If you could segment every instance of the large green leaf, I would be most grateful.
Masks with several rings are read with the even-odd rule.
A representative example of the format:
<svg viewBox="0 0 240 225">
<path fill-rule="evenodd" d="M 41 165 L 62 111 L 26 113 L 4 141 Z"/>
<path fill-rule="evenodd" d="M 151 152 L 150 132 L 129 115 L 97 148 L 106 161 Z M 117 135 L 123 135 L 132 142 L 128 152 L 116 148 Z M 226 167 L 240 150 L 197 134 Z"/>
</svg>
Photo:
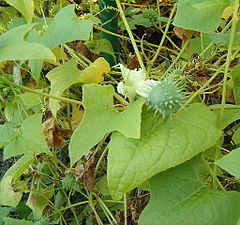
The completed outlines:
<svg viewBox="0 0 240 225">
<path fill-rule="evenodd" d="M 34 4 L 33 0 L 7 0 L 5 1 L 14 7 L 19 10 L 26 19 L 27 22 L 30 23 L 32 22 L 32 19 L 34 15 Z"/>
<path fill-rule="evenodd" d="M 45 46 L 37 43 L 31 43 L 24 40 L 24 36 L 30 31 L 32 30 L 35 25 L 33 24 L 26 24 L 28 25 L 23 25 L 15 28 L 5 33 L 0 36 L 0 61 L 5 60 L 17 60 L 38 59 L 44 59 L 55 60 L 55 57 L 51 50 Z"/>
<path fill-rule="evenodd" d="M 115 130 L 120 132 L 127 137 L 132 138 L 140 138 L 141 111 L 144 100 L 140 99 L 134 103 L 129 105 L 127 109 L 120 113 L 114 108 L 113 101 L 114 90 L 112 86 L 102 86 L 94 84 L 83 85 L 83 105 L 85 109 L 83 119 L 82 121 L 73 134 L 70 141 L 70 146 L 69 153 L 72 166 L 77 160 L 87 152 L 103 138 L 106 134 Z"/>
<path fill-rule="evenodd" d="M 60 44 L 61 44 L 75 40 L 88 40 L 93 26 L 93 21 L 89 19 L 85 20 L 82 20 L 77 17 L 74 11 L 74 4 L 72 4 L 67 6 L 60 10 L 54 18 L 54 20 L 49 26 L 42 38 L 42 43 L 43 43 L 50 48 L 54 48 Z"/>
<path fill-rule="evenodd" d="M 200 104 L 193 104 L 185 110 L 168 119 L 164 120 L 159 116 L 154 116 L 154 112 L 147 111 L 143 111 L 142 120 L 142 127 L 141 140 L 129 139 L 117 132 L 113 133 L 109 146 L 108 163 L 108 179 L 110 191 L 114 199 L 120 199 L 123 195 L 125 193 L 136 187 L 154 175 L 169 168 L 173 167 L 186 161 L 201 152 L 209 148 L 215 144 L 221 135 L 221 133 L 218 129 L 216 123 L 216 115 Z M 123 124 L 127 127 L 127 122 Z"/>
<path fill-rule="evenodd" d="M 240 178 L 240 148 L 236 148 L 238 149 L 233 150 L 228 154 L 222 158 L 216 161 L 215 163 L 222 168 L 228 172 L 232 175 L 237 177 Z"/>
<path fill-rule="evenodd" d="M 220 23 L 221 19 L 221 16 L 225 8 L 230 5 L 230 4 L 229 0 L 178 0 L 177 11 L 173 24 L 176 26 L 181 27 L 188 29 L 204 32 L 209 32 L 213 31 L 217 28 Z"/>
<path fill-rule="evenodd" d="M 194 159 L 177 167 L 168 170 L 157 175 L 150 179 L 151 192 L 151 198 L 149 203 L 140 217 L 139 225 L 219 225 L 236 225 L 240 214 L 240 193 L 233 191 L 226 192 L 224 191 L 213 190 L 202 185 L 199 176 L 199 164 L 198 160 Z"/>
<path fill-rule="evenodd" d="M 25 120 L 23 122 L 21 129 L 21 131 L 15 129 L 15 131 L 16 135 L 20 135 L 16 139 L 4 147 L 4 159 L 6 159 L 10 157 L 20 155 L 26 153 L 50 153 L 49 149 L 45 140 L 42 129 L 42 124 L 41 122 L 42 116 L 39 112 L 39 114 L 35 114 L 29 117 Z"/>
</svg>

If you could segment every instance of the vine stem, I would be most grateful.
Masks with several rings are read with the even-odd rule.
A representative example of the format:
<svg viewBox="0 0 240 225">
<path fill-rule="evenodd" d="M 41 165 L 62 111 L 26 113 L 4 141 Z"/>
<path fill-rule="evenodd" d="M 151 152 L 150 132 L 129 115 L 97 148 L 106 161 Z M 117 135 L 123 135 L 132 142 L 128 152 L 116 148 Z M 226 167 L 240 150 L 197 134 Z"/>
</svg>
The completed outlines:
<svg viewBox="0 0 240 225">
<path fill-rule="evenodd" d="M 120 0 L 116 0 L 116 3 L 121 17 L 125 26 L 129 36 L 134 49 L 138 60 L 141 67 L 145 73 L 146 74 L 147 74 L 146 71 L 145 64 L 144 66 L 143 60 L 140 53 L 135 40 L 129 25 L 126 18 L 122 7 L 120 3 Z"/>
<path fill-rule="evenodd" d="M 188 46 L 190 39 L 190 37 L 184 44 L 181 50 L 177 56 L 165 72 L 164 72 L 163 76 L 164 78 L 167 74 L 167 72 L 168 74 L 180 58 Z"/>
<path fill-rule="evenodd" d="M 223 86 L 222 95 L 221 106 L 222 104 L 219 121 L 221 122 L 223 118 L 224 111 L 224 107 L 226 100 L 227 81 L 228 73 L 230 66 L 230 65 L 232 58 L 232 50 L 234 39 L 235 32 L 236 30 L 236 26 L 238 22 L 238 17 L 237 15 L 239 7 L 239 0 L 235 0 L 233 4 L 233 16 L 231 29 L 230 38 L 229 42 L 228 49 L 227 57 L 225 67 L 223 81 Z"/>
<path fill-rule="evenodd" d="M 128 225 L 127 216 L 127 194 L 124 194 L 124 225 Z"/>
<path fill-rule="evenodd" d="M 216 183 L 222 191 L 226 191 L 222 184 L 221 183 L 218 179 L 216 175 L 216 171 L 215 173 L 214 169 L 211 168 L 207 161 L 204 157 L 203 154 L 201 157 L 203 162 L 208 170 L 210 174 L 211 175 L 214 182 L 213 182 L 215 187 Z"/>
<path fill-rule="evenodd" d="M 150 64 L 148 68 L 148 70 L 149 72 L 152 66 L 156 60 L 161 50 L 166 37 L 170 26 L 171 25 L 171 21 L 173 17 L 174 13 L 176 9 L 177 4 L 174 4 L 174 6 L 169 17 L 167 24 L 165 29 L 161 40 L 157 50 L 153 58 L 150 62 Z"/>
<path fill-rule="evenodd" d="M 96 25 L 94 25 L 94 28 L 101 31 L 112 35 L 126 40 L 131 40 L 130 38 L 119 34 L 114 33 L 103 28 Z M 141 45 L 141 42 L 144 42 L 145 45 L 153 47 L 158 48 L 158 45 L 153 44 L 146 41 L 140 40 L 135 40 L 136 43 L 140 43 Z M 179 53 L 177 52 L 176 51 L 169 48 L 165 46 L 162 46 L 162 49 L 165 49 L 175 54 L 176 55 Z"/>
<path fill-rule="evenodd" d="M 28 92 L 30 92 L 36 94 L 40 96 L 46 97 L 54 99 L 65 102 L 71 103 L 78 104 L 82 105 L 82 102 L 77 100 L 67 98 L 63 97 L 55 96 L 50 94 L 39 92 L 41 91 L 34 90 L 25 86 L 16 84 L 3 77 L 0 77 L 0 81 L 1 81 L 9 85 L 14 87 L 19 88 Z"/>
<path fill-rule="evenodd" d="M 226 101 L 227 81 L 228 74 L 229 72 L 230 64 L 232 60 L 232 50 L 234 39 L 234 37 L 236 29 L 236 24 L 237 26 L 238 19 L 237 15 L 239 7 L 239 0 L 235 0 L 233 3 L 233 16 L 231 30 L 229 43 L 228 48 L 227 57 L 225 66 L 224 70 L 223 85 L 222 93 L 221 106 L 219 118 L 218 117 L 219 124 L 221 124 L 223 120 L 224 111 L 225 107 L 224 108 Z M 218 165 L 214 164 L 213 168 L 213 172 L 216 176 L 217 172 L 217 166 Z M 217 158 L 217 153 L 215 151 L 215 162 Z M 215 181 L 213 184 L 214 184 L 214 188 L 216 186 L 215 184 L 216 180 L 218 181 L 217 177 Z"/>
<path fill-rule="evenodd" d="M 226 109 L 239 109 L 240 107 L 240 105 L 225 104 L 224 107 Z M 222 108 L 222 105 L 218 104 L 220 105 L 212 105 L 208 106 L 208 108 L 214 110 L 218 110 Z"/>
<path fill-rule="evenodd" d="M 206 83 L 204 83 L 204 85 L 200 88 L 185 102 L 183 106 L 180 110 L 180 111 L 185 107 L 198 95 L 214 80 L 224 67 L 227 64 L 225 63 L 218 68 L 218 69 Z M 236 51 L 232 56 L 234 58 L 239 52 L 240 51 Z"/>
</svg>

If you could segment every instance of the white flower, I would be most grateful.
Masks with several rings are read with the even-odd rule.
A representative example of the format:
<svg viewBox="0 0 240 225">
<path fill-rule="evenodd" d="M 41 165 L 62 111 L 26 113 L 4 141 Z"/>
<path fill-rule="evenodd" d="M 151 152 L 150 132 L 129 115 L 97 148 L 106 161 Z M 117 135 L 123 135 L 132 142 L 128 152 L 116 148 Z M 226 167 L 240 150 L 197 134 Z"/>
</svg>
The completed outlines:
<svg viewBox="0 0 240 225">
<path fill-rule="evenodd" d="M 145 98 L 147 97 L 150 92 L 152 88 L 157 82 L 158 81 L 150 80 L 144 80 L 146 79 L 146 75 L 142 69 L 138 69 L 131 70 L 125 67 L 121 64 L 120 63 L 120 67 L 124 81 L 119 83 L 117 87 L 117 91 L 121 94 L 130 99 L 130 101 L 134 101 L 134 98 L 135 100 L 137 94 Z"/>
</svg>

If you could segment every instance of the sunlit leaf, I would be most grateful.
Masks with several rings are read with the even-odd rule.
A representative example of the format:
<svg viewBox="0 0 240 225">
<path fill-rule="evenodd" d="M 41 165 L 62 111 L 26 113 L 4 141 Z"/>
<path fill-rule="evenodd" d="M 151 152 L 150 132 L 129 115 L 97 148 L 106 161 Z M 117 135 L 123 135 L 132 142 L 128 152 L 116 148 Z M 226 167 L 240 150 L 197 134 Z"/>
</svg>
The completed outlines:
<svg viewBox="0 0 240 225">
<path fill-rule="evenodd" d="M 24 172 L 29 166 L 30 165 L 34 162 L 33 155 L 31 154 L 25 154 L 19 159 L 8 169 L 4 175 L 3 180 L 6 177 L 11 176 L 12 178 L 12 182 L 18 181 L 17 180 Z"/>
<path fill-rule="evenodd" d="M 28 167 L 28 166 L 34 162 L 33 157 L 31 154 L 27 155 L 27 154 L 23 156 L 12 165 L 7 171 L 4 175 L 1 182 L 0 183 L 0 205 L 4 205 L 16 207 L 21 199 L 22 195 L 22 191 L 17 189 L 21 189 L 20 187 L 15 185 L 15 183 Z M 23 186 L 27 185 L 27 183 L 23 181 L 24 182 L 19 182 L 19 185 L 23 185 Z M 14 184 L 16 190 L 14 190 L 14 186 L 11 185 Z"/>
<path fill-rule="evenodd" d="M 234 109 L 230 109 L 226 108 L 225 110 L 224 108 L 224 113 L 222 115 L 222 120 L 218 122 L 218 124 L 221 130 L 222 129 L 223 129 L 235 121 L 239 119 L 240 119 L 240 109 L 236 108 Z M 218 117 L 219 119 L 221 112 L 221 110 L 219 109 L 215 110 L 214 111 Z"/>
<path fill-rule="evenodd" d="M 3 218 L 6 217 L 11 209 L 10 207 L 0 207 L 0 225 L 4 225 L 4 221 Z"/>
<path fill-rule="evenodd" d="M 110 72 L 110 66 L 108 62 L 102 57 L 101 57 L 97 59 L 96 59 L 93 64 L 92 64 L 88 67 L 82 71 L 79 78 L 81 83 L 87 84 L 92 83 L 102 83 L 104 79 L 104 75 Z"/>
<path fill-rule="evenodd" d="M 14 140 L 16 137 L 17 139 L 16 133 L 15 133 L 12 125 L 8 123 L 3 124 L 5 125 L 0 125 L 0 146 L 3 147 L 7 144 Z"/>
<path fill-rule="evenodd" d="M 31 106 L 37 105 L 41 103 L 41 98 L 40 96 L 29 92 L 30 93 L 25 93 L 17 95 L 21 98 L 21 99 L 26 105 Z"/>
</svg>

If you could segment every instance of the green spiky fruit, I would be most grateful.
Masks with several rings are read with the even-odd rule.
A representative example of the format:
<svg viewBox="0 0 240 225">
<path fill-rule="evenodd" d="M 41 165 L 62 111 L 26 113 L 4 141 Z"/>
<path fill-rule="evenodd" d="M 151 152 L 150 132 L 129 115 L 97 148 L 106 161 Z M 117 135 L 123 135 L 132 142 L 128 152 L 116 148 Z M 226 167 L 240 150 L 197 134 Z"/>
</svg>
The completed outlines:
<svg viewBox="0 0 240 225">
<path fill-rule="evenodd" d="M 147 9 L 143 9 L 142 14 L 143 18 L 145 18 L 152 22 L 154 24 L 156 24 L 159 20 L 159 16 L 157 11 L 151 8 L 145 8 Z"/>
<path fill-rule="evenodd" d="M 159 81 L 152 89 L 147 98 L 150 108 L 154 108 L 155 110 L 163 115 L 163 117 L 168 116 L 173 113 L 177 112 L 182 105 L 183 104 L 183 100 L 185 96 L 183 93 L 183 86 L 180 81 L 175 81 L 167 79 L 165 80 Z"/>
</svg>

